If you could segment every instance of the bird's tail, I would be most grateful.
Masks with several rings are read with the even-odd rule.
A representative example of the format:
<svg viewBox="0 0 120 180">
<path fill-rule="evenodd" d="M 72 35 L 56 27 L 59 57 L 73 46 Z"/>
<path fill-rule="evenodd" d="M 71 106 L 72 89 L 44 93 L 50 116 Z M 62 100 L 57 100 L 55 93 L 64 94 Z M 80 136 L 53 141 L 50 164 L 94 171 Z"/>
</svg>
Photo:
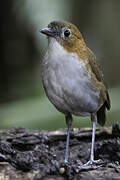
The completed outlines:
<svg viewBox="0 0 120 180">
<path fill-rule="evenodd" d="M 106 100 L 99 110 L 97 112 L 97 122 L 102 126 L 104 126 L 106 121 L 106 107 L 108 111 L 109 110 L 110 110 L 111 107 L 109 95 L 107 90 L 106 92 Z"/>
<path fill-rule="evenodd" d="M 106 107 L 104 103 L 98 111 L 97 114 L 97 122 L 102 126 L 104 126 L 106 121 Z"/>
</svg>

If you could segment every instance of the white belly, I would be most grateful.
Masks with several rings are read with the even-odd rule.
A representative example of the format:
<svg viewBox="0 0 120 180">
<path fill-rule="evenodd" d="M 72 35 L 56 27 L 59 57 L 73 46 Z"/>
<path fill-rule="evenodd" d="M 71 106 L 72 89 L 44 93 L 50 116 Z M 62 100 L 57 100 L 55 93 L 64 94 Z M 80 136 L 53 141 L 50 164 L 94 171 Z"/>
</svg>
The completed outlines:
<svg viewBox="0 0 120 180">
<path fill-rule="evenodd" d="M 84 63 L 81 59 L 81 62 L 76 55 L 72 53 L 70 54 L 64 51 L 63 48 L 56 42 L 53 43 L 58 47 L 52 48 L 51 46 L 50 52 L 48 51 L 44 59 L 43 64 L 43 75 L 42 73 L 44 87 L 47 95 L 49 99 L 55 106 L 58 110 L 64 113 L 68 113 L 69 112 L 75 115 L 85 116 L 89 116 L 92 112 L 96 112 L 97 111 L 99 107 L 98 103 L 99 97 L 99 89 L 98 89 L 92 84 L 91 80 L 91 76 L 90 72 L 88 72 Z M 55 52 L 57 51 L 58 53 Z"/>
</svg>

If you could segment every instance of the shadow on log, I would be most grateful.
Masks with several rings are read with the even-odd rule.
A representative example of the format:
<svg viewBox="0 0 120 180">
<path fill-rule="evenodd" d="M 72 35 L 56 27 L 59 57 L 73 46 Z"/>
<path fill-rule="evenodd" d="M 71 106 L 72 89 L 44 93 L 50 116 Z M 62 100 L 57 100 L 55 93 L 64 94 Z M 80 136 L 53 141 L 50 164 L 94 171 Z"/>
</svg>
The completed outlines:
<svg viewBox="0 0 120 180">
<path fill-rule="evenodd" d="M 113 128 L 97 129 L 96 133 L 95 154 L 95 158 L 104 160 L 103 166 L 95 170 L 87 171 L 80 171 L 79 167 L 84 163 L 89 160 L 90 149 L 91 143 L 91 129 L 74 129 L 71 131 L 70 148 L 70 152 L 69 163 L 66 167 L 64 164 L 65 145 L 66 139 L 66 130 L 48 131 L 41 131 L 27 130 L 22 128 L 0 131 L 0 180 L 22 180 L 20 179 L 29 180 L 71 180 L 96 180 L 94 179 L 100 180 L 104 179 L 105 180 L 120 180 L 120 124 L 117 123 L 113 125 Z"/>
</svg>

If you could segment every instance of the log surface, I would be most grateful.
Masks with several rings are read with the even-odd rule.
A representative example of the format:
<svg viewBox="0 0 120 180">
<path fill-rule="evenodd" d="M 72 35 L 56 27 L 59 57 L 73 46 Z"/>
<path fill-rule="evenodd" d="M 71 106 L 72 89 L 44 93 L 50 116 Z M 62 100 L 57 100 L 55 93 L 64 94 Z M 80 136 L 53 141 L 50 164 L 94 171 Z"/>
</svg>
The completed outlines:
<svg viewBox="0 0 120 180">
<path fill-rule="evenodd" d="M 88 128 L 84 129 L 72 129 L 71 133 L 70 144 L 70 151 L 69 162 L 67 166 L 64 165 L 64 160 L 66 137 L 66 130 L 49 131 L 27 130 L 23 128 L 12 129 L 8 130 L 0 131 L 0 180 L 55 180 L 80 180 L 103 180 L 120 180 L 120 124 L 115 123 L 112 128 L 101 129 L 97 129 L 96 133 L 95 152 L 95 159 L 102 159 L 104 163 L 102 167 L 94 170 L 85 171 L 78 169 L 81 165 L 89 160 L 90 151 L 91 143 L 91 129 Z"/>
</svg>

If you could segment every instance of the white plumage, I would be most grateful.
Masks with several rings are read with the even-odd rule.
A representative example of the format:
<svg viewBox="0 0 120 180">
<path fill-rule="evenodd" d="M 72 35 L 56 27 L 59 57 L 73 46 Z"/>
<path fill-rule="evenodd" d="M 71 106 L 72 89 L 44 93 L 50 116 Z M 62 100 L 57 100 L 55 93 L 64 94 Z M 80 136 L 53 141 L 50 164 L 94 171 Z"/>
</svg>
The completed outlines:
<svg viewBox="0 0 120 180">
<path fill-rule="evenodd" d="M 73 53 L 69 53 L 59 44 L 55 38 L 49 37 L 49 42 L 48 46 L 49 46 L 48 50 L 43 60 L 43 70 L 42 75 L 44 87 L 47 95 L 49 99 L 54 105 L 58 110 L 66 114 L 70 112 L 71 113 L 75 115 L 83 116 L 87 116 L 91 115 L 91 113 L 97 112 L 101 105 L 100 106 L 98 102 L 99 100 L 100 89 L 96 87 L 95 86 L 92 82 L 91 79 L 91 75 L 90 71 L 88 71 L 84 61 L 83 60 L 79 60 L 77 55 Z"/>
</svg>

